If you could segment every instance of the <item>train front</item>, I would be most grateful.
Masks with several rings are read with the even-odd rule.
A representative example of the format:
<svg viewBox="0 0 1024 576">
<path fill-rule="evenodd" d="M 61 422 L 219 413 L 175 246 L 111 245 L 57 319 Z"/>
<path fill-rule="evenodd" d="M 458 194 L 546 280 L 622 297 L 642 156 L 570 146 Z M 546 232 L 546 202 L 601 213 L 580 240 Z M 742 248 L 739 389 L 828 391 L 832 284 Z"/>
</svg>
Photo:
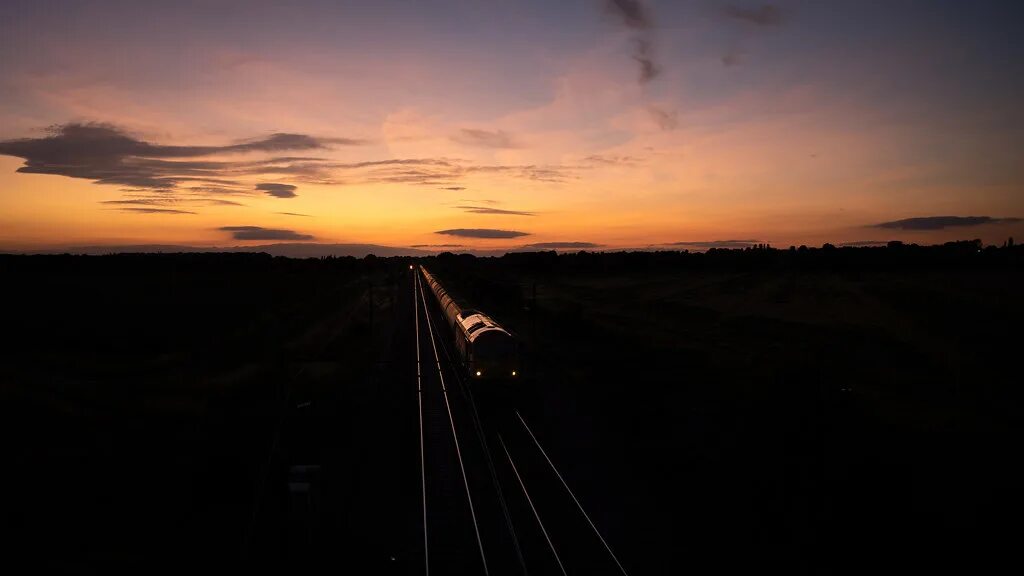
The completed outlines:
<svg viewBox="0 0 1024 576">
<path fill-rule="evenodd" d="M 469 334 L 472 352 L 468 364 L 469 373 L 472 378 L 489 380 L 502 379 L 513 379 L 519 375 L 519 369 L 516 342 L 512 335 L 498 325 L 483 326 Z"/>
</svg>

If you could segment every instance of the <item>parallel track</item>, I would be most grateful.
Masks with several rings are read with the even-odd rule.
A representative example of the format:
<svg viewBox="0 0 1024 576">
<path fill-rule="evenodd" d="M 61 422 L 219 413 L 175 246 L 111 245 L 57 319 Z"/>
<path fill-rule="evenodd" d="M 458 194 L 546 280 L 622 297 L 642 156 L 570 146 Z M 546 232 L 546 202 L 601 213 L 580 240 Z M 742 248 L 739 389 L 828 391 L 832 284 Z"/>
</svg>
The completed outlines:
<svg viewBox="0 0 1024 576">
<path fill-rule="evenodd" d="M 497 506 L 487 498 L 474 504 L 471 518 L 482 561 L 489 555 L 504 558 L 504 563 L 492 563 L 488 568 L 499 573 L 528 574 L 527 565 L 536 574 L 628 574 L 603 535 L 522 415 L 512 406 L 498 405 L 485 415 L 492 426 L 485 426 L 473 394 L 473 385 L 448 340 L 452 335 L 442 331 L 445 323 L 431 320 L 431 316 L 439 313 L 426 296 L 426 289 L 418 273 L 415 282 L 430 333 L 433 353 L 444 395 L 446 409 L 453 438 L 457 438 L 457 430 L 463 431 L 463 440 L 470 443 L 477 464 L 486 464 L 488 475 L 473 469 L 472 462 L 459 457 L 460 468 L 466 493 L 482 497 L 493 496 Z M 504 457 L 497 466 L 490 449 L 491 441 L 501 446 Z M 459 427 L 471 424 L 478 442 L 470 442 L 472 434 Z M 495 551 L 500 546 L 511 548 L 514 555 L 508 551 Z M 491 511 L 478 516 L 480 506 Z M 460 410 L 452 411 L 457 402 Z M 514 460 L 513 451 L 520 452 Z"/>
<path fill-rule="evenodd" d="M 484 574 L 489 575 L 486 552 L 484 548 L 472 495 L 457 431 L 446 384 L 444 378 L 444 372 L 440 359 L 424 292 L 417 276 L 414 284 L 419 288 L 420 300 L 423 304 L 424 310 L 438 377 L 451 431 L 451 436 L 463 483 L 470 516 L 472 522 Z"/>
</svg>

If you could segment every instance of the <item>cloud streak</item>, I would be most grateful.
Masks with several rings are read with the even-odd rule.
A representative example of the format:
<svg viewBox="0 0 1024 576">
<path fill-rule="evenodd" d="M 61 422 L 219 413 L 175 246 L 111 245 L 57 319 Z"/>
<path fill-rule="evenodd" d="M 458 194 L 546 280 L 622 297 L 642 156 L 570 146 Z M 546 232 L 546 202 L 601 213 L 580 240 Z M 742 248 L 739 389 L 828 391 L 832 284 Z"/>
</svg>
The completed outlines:
<svg viewBox="0 0 1024 576">
<path fill-rule="evenodd" d="M 232 206 L 243 207 L 246 205 L 241 203 L 234 201 L 219 199 L 205 198 L 196 200 L 193 202 L 198 202 L 206 205 L 217 206 Z"/>
<path fill-rule="evenodd" d="M 632 39 L 633 47 L 632 59 L 638 64 L 638 83 L 647 84 L 658 76 L 662 70 L 656 62 L 653 53 L 653 20 L 650 12 L 641 0 L 605 0 L 605 11 L 625 27 L 635 33 Z"/>
<path fill-rule="evenodd" d="M 111 200 L 101 201 L 102 204 L 133 206 L 161 206 L 174 203 L 173 199 L 157 198 L 138 198 L 140 199 L 118 200 Z"/>
<path fill-rule="evenodd" d="M 777 6 L 770 4 L 764 4 L 757 7 L 743 7 L 732 5 L 725 8 L 725 14 L 731 18 L 748 23 L 760 26 L 779 26 L 782 22 L 782 12 Z"/>
<path fill-rule="evenodd" d="M 467 160 L 448 158 L 390 158 L 345 162 L 309 155 L 311 151 L 327 153 L 335 146 L 355 146 L 365 142 L 357 139 L 316 137 L 302 134 L 278 133 L 262 138 L 243 140 L 219 146 L 167 145 L 142 140 L 115 126 L 101 123 L 72 123 L 52 126 L 44 136 L 0 141 L 0 153 L 25 160 L 17 172 L 61 176 L 121 187 L 122 199 L 102 202 L 124 213 L 153 214 L 194 214 L 193 208 L 245 206 L 230 197 L 264 195 L 282 199 L 297 198 L 297 184 L 278 181 L 281 176 L 295 182 L 337 186 L 373 184 L 386 184 L 439 187 L 452 191 L 462 191 L 466 180 L 481 176 L 491 179 L 523 180 L 543 184 L 560 184 L 576 178 L 592 165 L 477 164 Z M 516 147 L 513 137 L 502 131 L 463 129 L 459 137 L 475 146 L 494 148 Z M 474 205 L 461 208 L 476 214 L 528 216 L 532 213 L 510 210 L 502 211 Z M 248 235 L 259 235 L 260 231 L 248 231 Z M 268 239 L 281 239 L 270 232 Z"/>
<path fill-rule="evenodd" d="M 995 218 L 988 216 L 931 216 L 911 218 L 875 224 L 873 227 L 884 229 L 893 229 L 909 231 L 930 231 L 956 227 L 970 227 L 990 224 L 1011 223 L 1022 222 L 1021 218 Z"/>
<path fill-rule="evenodd" d="M 493 131 L 478 129 L 472 129 L 464 128 L 451 137 L 452 140 L 458 143 L 478 147 L 497 149 L 502 149 L 519 148 L 518 144 L 514 140 L 511 135 L 501 130 Z"/>
<path fill-rule="evenodd" d="M 292 230 L 282 229 L 270 229 L 257 226 L 225 226 L 217 229 L 221 231 L 230 232 L 232 237 L 236 240 L 280 240 L 303 241 L 313 240 L 314 236 L 306 234 L 302 234 Z"/>
<path fill-rule="evenodd" d="M 582 249 L 602 247 L 604 245 L 590 242 L 545 242 L 543 243 L 536 243 L 524 245 L 523 248 L 542 249 Z"/>
<path fill-rule="evenodd" d="M 460 181 L 477 174 L 491 174 L 505 178 L 548 183 L 561 183 L 575 177 L 576 172 L 586 166 L 544 165 L 477 165 L 467 161 L 447 158 L 396 158 L 343 162 L 313 156 L 279 154 L 288 151 L 327 151 L 336 145 L 358 145 L 362 140 L 339 138 L 320 138 L 299 134 L 278 133 L 262 139 L 249 140 L 223 146 L 174 146 L 155 144 L 138 139 L 111 125 L 95 123 L 72 123 L 53 127 L 45 137 L 0 141 L 0 155 L 18 156 L 26 161 L 18 172 L 57 175 L 91 180 L 98 184 L 119 185 L 127 193 L 160 193 L 169 195 L 248 195 L 262 193 L 281 198 L 295 198 L 295 185 L 272 182 L 255 185 L 245 181 L 251 177 L 285 176 L 295 180 L 325 185 L 353 185 L 373 183 L 428 185 L 454 190 L 466 189 Z M 507 133 L 465 129 L 461 133 L 465 140 L 478 146 L 498 148 L 516 145 Z M 270 158 L 223 160 L 222 156 L 248 153 L 278 153 Z M 215 160 L 207 157 L 213 155 L 222 157 Z"/>
<path fill-rule="evenodd" d="M 141 198 L 135 198 L 119 200 L 107 200 L 99 202 L 102 204 L 121 206 L 167 206 L 179 204 L 183 204 L 202 206 L 235 206 L 242 207 L 246 205 L 238 202 L 220 199 L 208 198 L 182 199 L 171 197 L 143 197 Z"/>
<path fill-rule="evenodd" d="M 650 39 L 645 37 L 634 38 L 634 52 L 632 56 L 633 60 L 636 61 L 639 67 L 639 76 L 638 80 L 640 84 L 644 84 L 648 83 L 660 75 L 661 71 L 660 67 L 654 62 L 652 43 Z"/>
<path fill-rule="evenodd" d="M 583 158 L 584 162 L 600 165 L 614 166 L 618 165 L 625 166 L 634 166 L 639 163 L 639 159 L 637 157 L 625 155 L 613 155 L 595 154 Z"/>
<path fill-rule="evenodd" d="M 0 154 L 22 158 L 26 163 L 17 170 L 22 173 L 47 174 L 92 180 L 97 183 L 120 185 L 141 189 L 170 190 L 185 182 L 201 182 L 223 186 L 237 186 L 238 182 L 224 175 L 274 173 L 295 160 L 316 160 L 308 158 L 274 158 L 260 161 L 234 162 L 202 160 L 204 156 L 278 152 L 296 150 L 325 150 L 334 144 L 358 145 L 359 140 L 338 138 L 320 138 L 299 134 L 277 133 L 265 138 L 221 146 L 193 146 L 159 145 L 138 139 L 109 124 L 91 123 L 71 123 L 52 127 L 45 137 L 0 141 Z"/>
<path fill-rule="evenodd" d="M 508 178 L 548 183 L 562 183 L 577 177 L 577 171 L 586 168 L 581 166 L 524 164 L 520 165 L 476 165 L 466 162 L 442 159 L 409 159 L 366 163 L 329 165 L 330 168 L 341 170 L 358 170 L 362 168 L 371 168 L 359 175 L 359 180 L 350 180 L 371 183 L 404 184 L 430 186 L 456 191 L 465 188 L 452 184 L 471 176 L 481 174 L 492 174 Z"/>
<path fill-rule="evenodd" d="M 675 130 L 678 126 L 678 112 L 666 110 L 658 106 L 650 105 L 647 109 L 651 117 L 661 130 L 666 131 Z"/>
<path fill-rule="evenodd" d="M 534 212 L 521 211 L 500 209 L 496 208 L 467 205 L 460 205 L 455 207 L 469 213 L 496 215 L 535 216 Z"/>
<path fill-rule="evenodd" d="M 128 208 L 118 208 L 117 210 L 128 212 L 147 214 L 196 214 L 196 212 L 176 209 L 152 208 L 126 207 Z"/>
<path fill-rule="evenodd" d="M 727 19 L 741 24 L 743 29 L 740 36 L 746 36 L 756 33 L 755 30 L 779 26 L 783 24 L 783 11 L 774 4 L 763 4 L 759 6 L 744 6 L 730 5 L 723 8 L 722 13 Z M 747 54 L 735 40 L 727 52 L 721 58 L 722 65 L 728 68 L 742 65 Z"/>
<path fill-rule="evenodd" d="M 606 5 L 606 11 L 616 17 L 620 18 L 623 24 L 628 27 L 640 30 L 647 30 L 651 25 L 650 18 L 643 4 L 638 0 L 607 0 Z"/>
<path fill-rule="evenodd" d="M 530 233 L 512 230 L 490 229 L 452 229 L 436 231 L 435 234 L 447 235 L 452 236 L 483 239 L 507 239 L 526 236 Z"/>
<path fill-rule="evenodd" d="M 727 67 L 731 67 L 739 65 L 742 63 L 743 53 L 737 49 L 734 48 L 721 57 L 722 64 Z"/>
<path fill-rule="evenodd" d="M 256 185 L 256 190 L 266 193 L 267 195 L 279 198 L 294 198 L 298 195 L 295 192 L 297 186 L 288 184 L 276 183 L 261 183 Z"/>
</svg>

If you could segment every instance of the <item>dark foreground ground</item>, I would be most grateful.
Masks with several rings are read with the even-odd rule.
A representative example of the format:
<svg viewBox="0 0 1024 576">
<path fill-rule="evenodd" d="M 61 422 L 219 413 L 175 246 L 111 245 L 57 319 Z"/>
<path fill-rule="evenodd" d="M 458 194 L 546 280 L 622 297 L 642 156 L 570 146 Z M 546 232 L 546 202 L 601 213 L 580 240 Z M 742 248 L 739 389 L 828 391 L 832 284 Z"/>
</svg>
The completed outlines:
<svg viewBox="0 0 1024 576">
<path fill-rule="evenodd" d="M 445 255 L 423 261 L 450 289 L 514 330 L 523 342 L 523 390 L 510 401 L 524 413 L 630 574 L 721 573 L 846 573 L 973 569 L 993 564 L 1016 547 L 1017 447 L 1011 430 L 1020 406 L 1023 254 L 1019 249 L 982 250 L 967 244 L 929 249 L 909 247 L 797 251 L 753 250 L 704 254 L 511 255 L 494 260 Z M 66 568 L 244 565 L 293 567 L 311 562 L 363 574 L 362 565 L 394 552 L 399 573 L 414 573 L 416 548 L 419 469 L 401 371 L 392 367 L 411 336 L 408 259 L 291 260 L 257 255 L 206 255 L 0 257 L 6 343 L 0 353 L 3 545 L 10 559 Z"/>
</svg>

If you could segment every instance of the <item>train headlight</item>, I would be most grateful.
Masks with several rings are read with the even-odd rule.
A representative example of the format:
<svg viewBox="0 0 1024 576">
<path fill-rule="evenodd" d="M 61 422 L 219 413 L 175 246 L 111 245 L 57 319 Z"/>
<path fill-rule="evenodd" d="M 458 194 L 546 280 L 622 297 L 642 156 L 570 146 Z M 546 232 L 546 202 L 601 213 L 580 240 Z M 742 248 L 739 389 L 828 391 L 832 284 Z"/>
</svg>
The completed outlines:
<svg viewBox="0 0 1024 576">
<path fill-rule="evenodd" d="M 479 371 L 475 371 L 477 372 L 475 373 L 477 377 L 480 377 L 482 374 L 482 372 L 478 370 Z"/>
<path fill-rule="evenodd" d="M 413 265 L 409 265 L 409 269 L 411 270 L 415 268 L 414 267 Z"/>
<path fill-rule="evenodd" d="M 516 376 L 517 374 L 517 373 L 514 369 L 512 372 L 512 376 Z"/>
</svg>

